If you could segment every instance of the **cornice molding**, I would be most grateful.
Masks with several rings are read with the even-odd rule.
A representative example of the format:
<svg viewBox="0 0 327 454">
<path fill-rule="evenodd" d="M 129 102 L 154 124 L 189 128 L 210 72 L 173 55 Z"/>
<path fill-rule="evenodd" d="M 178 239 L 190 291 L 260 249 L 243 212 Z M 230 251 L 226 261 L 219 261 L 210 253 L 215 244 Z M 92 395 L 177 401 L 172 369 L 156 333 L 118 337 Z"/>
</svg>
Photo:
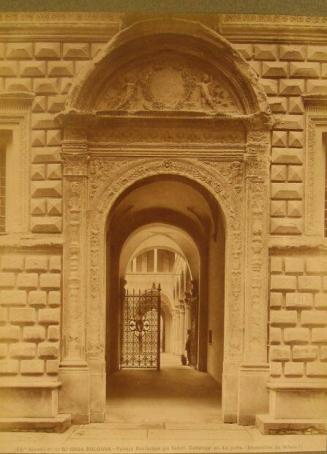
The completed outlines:
<svg viewBox="0 0 327 454">
<path fill-rule="evenodd" d="M 73 40 L 78 39 L 92 40 L 97 39 L 106 41 L 115 33 L 130 23 L 130 15 L 126 13 L 100 12 L 0 12 L 0 40 L 17 40 L 27 37 L 31 40 L 43 39 L 48 40 L 68 37 Z M 277 15 L 233 14 L 212 14 L 207 15 L 201 14 L 197 15 L 175 14 L 176 18 L 182 18 L 196 20 L 224 35 L 229 40 L 237 42 L 281 42 L 285 41 L 294 42 L 327 43 L 327 16 L 299 16 Z M 162 17 L 160 15 L 148 16 L 151 17 Z M 167 17 L 162 14 L 163 20 Z"/>
</svg>

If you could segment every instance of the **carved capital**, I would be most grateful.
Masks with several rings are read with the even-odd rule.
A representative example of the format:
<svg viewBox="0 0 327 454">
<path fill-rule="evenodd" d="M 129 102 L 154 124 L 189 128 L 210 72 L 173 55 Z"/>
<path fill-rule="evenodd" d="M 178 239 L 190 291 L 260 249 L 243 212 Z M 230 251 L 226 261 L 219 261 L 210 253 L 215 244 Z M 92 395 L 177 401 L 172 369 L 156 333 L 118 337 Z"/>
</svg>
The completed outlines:
<svg viewBox="0 0 327 454">
<path fill-rule="evenodd" d="M 63 174 L 66 178 L 66 176 L 87 176 L 88 172 L 88 162 L 89 158 L 86 153 L 70 153 L 62 152 L 63 168 Z"/>
</svg>

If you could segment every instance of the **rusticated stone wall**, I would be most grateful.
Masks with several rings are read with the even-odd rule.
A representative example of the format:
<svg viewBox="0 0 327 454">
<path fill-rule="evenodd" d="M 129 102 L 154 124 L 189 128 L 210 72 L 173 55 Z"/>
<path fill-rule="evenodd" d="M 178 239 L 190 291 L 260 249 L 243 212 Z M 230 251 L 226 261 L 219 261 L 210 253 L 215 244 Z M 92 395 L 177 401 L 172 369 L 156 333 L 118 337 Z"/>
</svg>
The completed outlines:
<svg viewBox="0 0 327 454">
<path fill-rule="evenodd" d="M 36 376 L 45 375 L 52 376 L 58 373 L 59 356 L 61 291 L 61 255 L 35 255 L 14 253 L 16 254 L 1 254 L 0 265 L 1 269 L 0 278 L 0 374 L 8 376 Z"/>
</svg>

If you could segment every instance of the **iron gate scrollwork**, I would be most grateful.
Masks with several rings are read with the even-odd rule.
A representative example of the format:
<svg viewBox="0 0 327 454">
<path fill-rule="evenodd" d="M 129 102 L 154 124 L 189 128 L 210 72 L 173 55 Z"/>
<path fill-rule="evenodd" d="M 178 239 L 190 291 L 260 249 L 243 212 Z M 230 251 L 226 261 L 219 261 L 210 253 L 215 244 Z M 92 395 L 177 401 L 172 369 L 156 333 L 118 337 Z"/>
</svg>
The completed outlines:
<svg viewBox="0 0 327 454">
<path fill-rule="evenodd" d="M 124 290 L 122 313 L 121 352 L 121 359 L 120 364 L 121 368 L 143 368 L 160 369 L 160 308 L 161 304 L 160 293 L 160 283 L 157 288 L 154 284 L 151 289 L 143 292 L 139 292 Z"/>
</svg>

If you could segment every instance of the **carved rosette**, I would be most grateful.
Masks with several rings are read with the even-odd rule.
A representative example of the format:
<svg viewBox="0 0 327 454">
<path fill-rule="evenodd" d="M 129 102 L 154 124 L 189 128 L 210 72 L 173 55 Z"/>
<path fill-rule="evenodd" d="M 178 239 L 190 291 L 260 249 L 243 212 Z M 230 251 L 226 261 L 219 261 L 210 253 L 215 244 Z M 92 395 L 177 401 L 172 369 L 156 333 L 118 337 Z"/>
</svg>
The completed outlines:
<svg viewBox="0 0 327 454">
<path fill-rule="evenodd" d="M 64 237 L 66 246 L 64 249 L 64 283 L 63 287 L 65 303 L 63 307 L 63 350 L 62 355 L 63 365 L 77 364 L 85 364 L 85 353 L 84 349 L 85 339 L 84 329 L 85 321 L 85 290 L 84 267 L 85 255 L 84 251 L 85 235 L 85 220 L 87 172 L 87 156 L 83 153 L 62 153 L 64 168 Z"/>
<path fill-rule="evenodd" d="M 207 188 L 217 199 L 225 214 L 228 232 L 226 250 L 228 255 L 226 259 L 227 267 L 226 271 L 231 277 L 226 293 L 227 307 L 228 312 L 226 332 L 226 344 L 229 357 L 239 358 L 242 353 L 242 330 L 243 322 L 242 299 L 243 272 L 242 265 L 242 253 L 243 247 L 241 229 L 241 214 L 243 210 L 243 198 L 240 186 L 240 179 L 243 174 L 243 165 L 239 162 L 229 162 L 221 163 L 216 167 L 210 162 L 203 163 L 197 160 L 169 159 L 143 160 L 139 159 L 120 161 L 115 168 L 109 159 L 101 159 L 101 164 L 96 161 L 90 161 L 90 176 L 89 184 L 92 189 L 89 194 L 90 224 L 88 232 L 89 282 L 89 310 L 93 314 L 97 314 L 98 320 L 88 317 L 89 332 L 87 349 L 89 357 L 95 358 L 103 356 L 104 348 L 104 326 L 103 322 L 104 318 L 102 297 L 104 293 L 102 273 L 105 247 L 104 228 L 107 215 L 116 198 L 126 189 L 135 182 L 147 177 L 160 174 L 179 175 L 196 181 Z M 230 177 L 229 172 L 233 170 L 235 178 Z"/>
<path fill-rule="evenodd" d="M 246 292 L 245 296 L 246 306 L 245 311 L 246 317 L 244 361 L 252 363 L 266 362 L 267 328 L 267 289 L 268 255 L 267 241 L 268 237 L 268 221 L 267 217 L 268 209 L 268 175 L 269 163 L 268 159 L 269 145 L 265 132 L 261 132 L 256 135 L 258 140 L 251 142 L 248 147 L 248 153 L 246 157 L 246 195 L 247 239 L 246 262 Z"/>
</svg>

